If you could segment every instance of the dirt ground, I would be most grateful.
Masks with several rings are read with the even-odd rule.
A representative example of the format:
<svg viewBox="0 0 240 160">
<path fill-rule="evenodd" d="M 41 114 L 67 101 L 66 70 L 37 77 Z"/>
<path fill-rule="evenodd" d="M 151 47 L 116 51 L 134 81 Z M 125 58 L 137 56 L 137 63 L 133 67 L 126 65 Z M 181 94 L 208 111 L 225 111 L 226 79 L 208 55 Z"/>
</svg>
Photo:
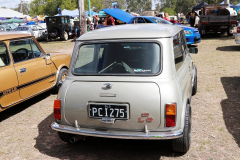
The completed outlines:
<svg viewBox="0 0 240 160">
<path fill-rule="evenodd" d="M 142 159 L 146 160 L 169 159 L 239 159 L 240 155 L 240 65 L 239 61 L 240 53 L 240 46 L 235 43 L 234 36 L 230 37 L 226 37 L 215 34 L 210 34 L 197 45 L 200 52 L 196 55 L 192 55 L 198 70 L 198 92 L 192 99 L 192 139 L 190 151 L 184 155 L 172 152 L 169 141 L 156 141 L 128 140 L 97 138 L 90 138 L 70 145 L 61 141 L 57 136 L 57 132 L 52 130 L 50 126 L 53 121 L 53 102 L 56 96 L 49 91 L 5 111 L 0 113 L 0 159 L 4 160 L 9 159 L 13 160 L 22 159 L 80 159 L 94 160 L 103 159 L 109 160 L 122 159 Z M 39 42 L 46 52 L 57 51 L 65 52 L 71 54 L 75 43 L 70 41 L 65 42 L 61 41 L 45 42 Z"/>
</svg>

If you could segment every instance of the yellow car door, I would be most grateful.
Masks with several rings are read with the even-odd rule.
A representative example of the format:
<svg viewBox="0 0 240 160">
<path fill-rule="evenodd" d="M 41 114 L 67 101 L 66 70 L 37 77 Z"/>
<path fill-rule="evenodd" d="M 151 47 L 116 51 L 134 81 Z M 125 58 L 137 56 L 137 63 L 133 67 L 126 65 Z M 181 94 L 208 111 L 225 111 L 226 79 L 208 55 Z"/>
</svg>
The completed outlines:
<svg viewBox="0 0 240 160">
<path fill-rule="evenodd" d="M 53 73 L 52 72 L 53 63 L 51 63 L 44 58 L 45 57 L 43 53 L 34 40 L 30 38 L 26 39 L 16 40 L 10 41 L 9 46 L 13 59 L 16 73 L 18 77 L 19 83 L 20 95 L 23 99 L 31 96 L 47 89 L 48 89 L 53 86 L 55 78 L 55 74 Z"/>
<path fill-rule="evenodd" d="M 13 63 L 11 61 L 8 50 L 5 43 L 1 42 L 0 43 L 0 85 L 0 111 L 5 108 L 6 108 L 12 104 L 16 103 L 16 102 L 21 100 L 21 98 L 19 94 L 18 81 L 16 73 L 14 69 Z"/>
</svg>

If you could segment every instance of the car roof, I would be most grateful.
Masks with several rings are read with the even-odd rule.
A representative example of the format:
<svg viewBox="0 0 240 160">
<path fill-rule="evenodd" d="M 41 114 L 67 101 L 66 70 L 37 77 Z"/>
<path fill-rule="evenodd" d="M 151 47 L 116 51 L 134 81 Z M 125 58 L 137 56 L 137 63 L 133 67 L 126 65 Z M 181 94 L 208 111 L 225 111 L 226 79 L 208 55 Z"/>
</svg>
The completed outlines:
<svg viewBox="0 0 240 160">
<path fill-rule="evenodd" d="M 24 38 L 33 37 L 32 35 L 25 33 L 27 34 L 22 33 L 20 34 L 21 33 L 17 34 L 16 32 L 0 32 L 0 41 L 8 40 L 13 39 Z"/>
<path fill-rule="evenodd" d="M 95 30 L 91 32 L 86 33 L 79 38 L 78 40 L 83 40 L 87 41 L 91 40 L 110 39 L 138 39 L 143 38 L 141 39 L 154 38 L 162 38 L 171 37 L 175 36 L 178 32 L 182 30 L 182 28 L 181 27 L 172 25 L 164 24 L 149 23 L 147 24 L 132 24 L 118 25 Z"/>
</svg>

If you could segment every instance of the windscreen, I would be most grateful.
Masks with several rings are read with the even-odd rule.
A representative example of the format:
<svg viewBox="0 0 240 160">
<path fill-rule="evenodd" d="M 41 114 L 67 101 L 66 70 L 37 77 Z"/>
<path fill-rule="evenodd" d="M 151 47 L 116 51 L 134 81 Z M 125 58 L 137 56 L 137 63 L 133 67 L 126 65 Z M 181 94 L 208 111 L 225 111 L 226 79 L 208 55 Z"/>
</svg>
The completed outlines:
<svg viewBox="0 0 240 160">
<path fill-rule="evenodd" d="M 18 27 L 13 30 L 15 31 L 28 31 L 30 29 L 27 27 Z"/>
<path fill-rule="evenodd" d="M 159 44 L 155 43 L 106 43 L 102 44 L 96 44 L 82 45 L 79 50 L 77 58 L 74 69 L 74 74 L 157 74 L 160 70 L 160 48 Z"/>
</svg>

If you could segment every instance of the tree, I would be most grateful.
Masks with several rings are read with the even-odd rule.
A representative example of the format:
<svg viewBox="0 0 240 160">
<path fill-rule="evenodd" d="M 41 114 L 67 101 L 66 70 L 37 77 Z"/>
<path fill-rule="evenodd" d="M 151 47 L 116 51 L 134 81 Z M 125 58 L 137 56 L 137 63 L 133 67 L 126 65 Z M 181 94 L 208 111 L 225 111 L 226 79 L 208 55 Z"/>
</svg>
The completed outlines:
<svg viewBox="0 0 240 160">
<path fill-rule="evenodd" d="M 31 15 L 42 15 L 40 14 L 51 16 L 56 15 L 58 13 L 57 8 L 60 7 L 61 7 L 61 10 L 65 9 L 69 10 L 73 10 L 77 8 L 78 0 L 33 0 L 30 5 L 31 11 Z"/>
<path fill-rule="evenodd" d="M 129 11 L 135 12 L 139 14 L 144 11 L 149 10 L 151 10 L 152 6 L 152 1 L 150 0 L 126 0 L 128 8 L 127 6 L 127 8 L 131 10 Z"/>
<path fill-rule="evenodd" d="M 80 35 L 81 35 L 87 32 L 86 16 L 85 14 L 84 5 L 84 0 L 78 0 L 78 5 L 79 15 L 80 29 Z"/>
<path fill-rule="evenodd" d="M 22 2 L 18 4 L 16 8 L 13 8 L 13 10 L 17 11 L 24 14 L 24 15 L 28 15 L 29 13 L 29 3 L 28 3 L 24 1 L 20 1 Z"/>
<path fill-rule="evenodd" d="M 90 4 L 93 11 L 98 12 L 102 9 L 102 6 L 103 0 L 90 0 Z M 84 4 L 85 8 L 84 6 L 85 10 L 88 10 L 88 0 L 84 0 Z"/>
<path fill-rule="evenodd" d="M 8 9 L 4 6 L 0 7 L 3 9 Z"/>
<path fill-rule="evenodd" d="M 112 2 L 116 2 L 116 0 L 102 0 L 102 8 L 112 8 Z M 126 4 L 126 0 L 117 0 L 119 5 L 119 9 L 126 9 L 127 8 Z"/>
</svg>

